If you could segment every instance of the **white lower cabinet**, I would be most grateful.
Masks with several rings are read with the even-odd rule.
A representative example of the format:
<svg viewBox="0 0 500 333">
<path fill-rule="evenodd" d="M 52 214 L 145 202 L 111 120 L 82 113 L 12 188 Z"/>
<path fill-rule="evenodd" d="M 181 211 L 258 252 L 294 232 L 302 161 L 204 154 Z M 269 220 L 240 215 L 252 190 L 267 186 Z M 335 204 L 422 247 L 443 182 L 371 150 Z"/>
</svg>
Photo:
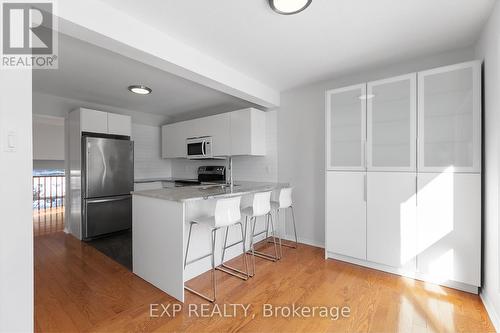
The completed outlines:
<svg viewBox="0 0 500 333">
<path fill-rule="evenodd" d="M 454 281 L 474 286 L 480 286 L 481 257 L 481 174 L 440 173 L 420 173 L 418 179 L 417 216 L 418 227 L 417 232 L 418 271 L 437 281 Z"/>
<path fill-rule="evenodd" d="M 326 177 L 326 255 L 394 273 L 409 274 L 421 279 L 473 292 L 481 285 L 481 174 L 451 173 L 374 172 L 345 172 L 329 171 Z"/>
<path fill-rule="evenodd" d="M 326 207 L 326 245 L 327 251 L 338 254 L 364 260 L 366 259 L 366 172 L 327 172 L 326 179 L 327 198 Z"/>
<path fill-rule="evenodd" d="M 397 268 L 414 271 L 416 267 L 416 234 L 417 230 L 416 221 L 416 174 L 408 172 L 367 172 L 367 260 L 373 262 Z"/>
</svg>

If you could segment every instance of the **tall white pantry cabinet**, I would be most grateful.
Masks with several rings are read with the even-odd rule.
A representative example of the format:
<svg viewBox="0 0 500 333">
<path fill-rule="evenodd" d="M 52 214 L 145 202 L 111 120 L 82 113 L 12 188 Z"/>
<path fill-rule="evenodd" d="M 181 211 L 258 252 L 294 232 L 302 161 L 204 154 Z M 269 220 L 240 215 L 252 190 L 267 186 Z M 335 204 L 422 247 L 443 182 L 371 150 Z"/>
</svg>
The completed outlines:
<svg viewBox="0 0 500 333">
<path fill-rule="evenodd" d="M 471 292 L 477 292 L 481 281 L 481 62 L 474 61 L 326 91 L 326 200 L 325 253 L 327 258 L 332 258 L 444 285 Z"/>
</svg>

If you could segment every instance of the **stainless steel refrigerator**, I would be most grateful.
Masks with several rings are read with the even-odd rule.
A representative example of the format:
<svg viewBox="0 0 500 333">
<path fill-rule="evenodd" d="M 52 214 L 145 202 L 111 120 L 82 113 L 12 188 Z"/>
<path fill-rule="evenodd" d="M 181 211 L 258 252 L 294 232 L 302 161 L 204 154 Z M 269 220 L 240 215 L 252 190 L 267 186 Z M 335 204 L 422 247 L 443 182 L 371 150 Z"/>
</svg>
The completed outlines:
<svg viewBox="0 0 500 333">
<path fill-rule="evenodd" d="M 82 238 L 87 240 L 114 232 L 131 228 L 132 224 L 132 199 L 130 193 L 133 189 L 134 168 L 133 163 L 133 142 L 129 140 L 110 138 L 83 136 L 82 141 L 82 205 L 83 209 L 82 224 Z"/>
</svg>

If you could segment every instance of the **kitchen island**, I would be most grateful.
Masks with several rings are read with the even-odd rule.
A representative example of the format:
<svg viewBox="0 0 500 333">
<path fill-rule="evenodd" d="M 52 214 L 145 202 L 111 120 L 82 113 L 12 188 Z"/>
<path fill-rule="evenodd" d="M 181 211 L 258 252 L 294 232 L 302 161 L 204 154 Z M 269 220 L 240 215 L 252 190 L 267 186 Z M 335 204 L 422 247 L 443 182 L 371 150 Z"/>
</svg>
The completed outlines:
<svg viewBox="0 0 500 333">
<path fill-rule="evenodd" d="M 189 224 L 194 218 L 213 215 L 216 199 L 242 195 L 242 207 L 250 206 L 254 193 L 265 191 L 274 191 L 273 196 L 277 195 L 278 190 L 289 185 L 280 183 L 242 182 L 236 182 L 233 186 L 219 185 L 206 185 L 138 191 L 133 192 L 133 225 L 132 229 L 133 269 L 134 273 L 180 301 L 184 302 L 184 282 L 211 269 L 210 256 L 190 265 L 184 269 L 184 258 Z M 211 236 L 210 230 L 205 226 L 199 225 L 193 230 L 190 249 L 189 258 L 199 257 L 210 252 Z M 220 264 L 224 232 L 218 232 L 216 243 L 216 265 Z M 241 234 L 237 228 L 230 228 L 228 235 L 228 245 L 241 240 Z M 241 246 L 235 246 L 227 249 L 225 259 L 229 260 L 241 254 Z M 261 219 L 256 227 L 263 230 L 265 221 Z"/>
</svg>

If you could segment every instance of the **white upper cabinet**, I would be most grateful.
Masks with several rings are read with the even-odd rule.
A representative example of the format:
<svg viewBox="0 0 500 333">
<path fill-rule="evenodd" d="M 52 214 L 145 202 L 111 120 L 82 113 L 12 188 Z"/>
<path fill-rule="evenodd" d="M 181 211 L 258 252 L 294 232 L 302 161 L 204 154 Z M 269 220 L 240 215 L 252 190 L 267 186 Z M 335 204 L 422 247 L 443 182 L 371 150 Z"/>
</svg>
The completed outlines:
<svg viewBox="0 0 500 333">
<path fill-rule="evenodd" d="M 202 131 L 201 133 L 207 133 L 199 136 L 211 136 L 213 141 L 212 142 L 212 152 L 213 156 L 217 156 L 221 157 L 230 155 L 231 146 L 230 127 L 230 115 L 227 113 L 207 117 L 194 120 L 200 124 L 196 127 L 200 127 Z"/>
<path fill-rule="evenodd" d="M 212 137 L 212 152 L 214 157 L 220 157 L 242 155 L 250 155 L 261 156 L 265 155 L 266 147 L 266 120 L 264 111 L 249 108 L 226 113 L 166 125 L 162 126 L 162 158 L 186 158 L 186 139 L 191 138 L 208 136 Z"/>
<path fill-rule="evenodd" d="M 353 170 L 365 170 L 366 120 L 366 84 L 361 84 L 344 88 L 327 91 L 326 98 L 326 169 L 346 171 Z"/>
<path fill-rule="evenodd" d="M 80 128 L 82 132 L 102 133 L 107 134 L 108 132 L 108 113 L 106 112 L 88 109 L 82 108 L 73 111 L 80 112 Z"/>
<path fill-rule="evenodd" d="M 231 155 L 235 156 L 240 155 L 264 156 L 266 153 L 266 116 L 264 112 L 250 108 L 232 112 L 230 113 L 231 119 Z"/>
<path fill-rule="evenodd" d="M 107 120 L 108 126 L 108 134 L 118 135 L 131 136 L 131 117 L 126 115 L 122 115 L 110 113 L 107 113 L 108 121 Z"/>
<path fill-rule="evenodd" d="M 417 100 L 416 73 L 368 83 L 367 90 L 367 169 L 374 171 L 416 171 L 416 136 Z"/>
<path fill-rule="evenodd" d="M 186 122 L 178 122 L 180 123 L 171 124 L 162 126 L 162 158 L 187 158 L 187 152 L 186 139 L 188 134 L 186 133 L 187 127 Z"/>
<path fill-rule="evenodd" d="M 126 136 L 131 136 L 131 117 L 126 115 L 122 115 L 100 111 L 84 108 L 80 108 L 73 111 L 79 113 L 80 123 L 80 128 L 81 132 L 87 132 L 103 134 L 121 135 Z"/>
<path fill-rule="evenodd" d="M 470 62 L 426 71 L 418 73 L 419 91 L 419 172 L 438 172 L 442 171 L 469 172 L 479 173 L 481 169 L 481 85 L 480 77 L 481 73 L 480 62 Z"/>
</svg>

